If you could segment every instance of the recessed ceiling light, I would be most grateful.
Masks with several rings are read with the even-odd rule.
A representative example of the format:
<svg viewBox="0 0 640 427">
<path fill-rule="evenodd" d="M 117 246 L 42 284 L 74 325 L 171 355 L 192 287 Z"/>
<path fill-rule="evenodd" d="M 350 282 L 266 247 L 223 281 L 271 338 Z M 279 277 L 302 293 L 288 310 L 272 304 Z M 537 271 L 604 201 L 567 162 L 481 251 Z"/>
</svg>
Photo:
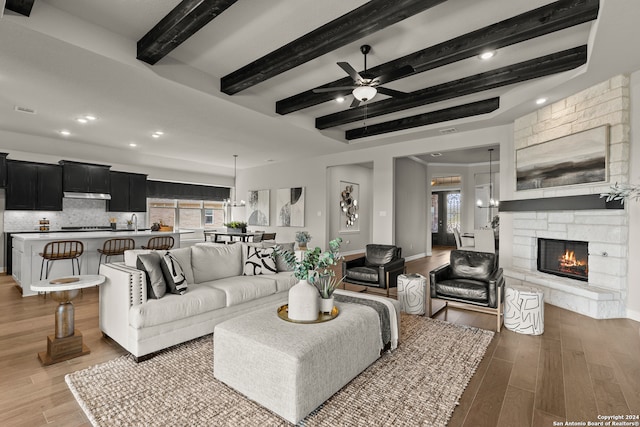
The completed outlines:
<svg viewBox="0 0 640 427">
<path fill-rule="evenodd" d="M 164 132 L 162 131 L 157 131 L 155 132 L 154 133 L 154 134 L 159 135 L 164 135 Z"/>
<path fill-rule="evenodd" d="M 152 134 L 152 137 L 154 138 L 158 138 L 161 136 L 158 134 L 154 134 L 156 133 Z"/>
<path fill-rule="evenodd" d="M 484 52 L 479 55 L 480 59 L 485 60 L 487 60 L 495 56 L 495 51 L 488 51 Z"/>
<path fill-rule="evenodd" d="M 69 136 L 71 134 L 70 131 L 66 130 L 60 130 L 59 133 L 60 134 L 64 136 Z"/>
<path fill-rule="evenodd" d="M 435 153 L 431 153 L 430 156 L 433 157 L 438 157 L 442 156 L 442 153 L 437 152 Z"/>
<path fill-rule="evenodd" d="M 81 118 L 77 118 L 76 120 L 78 123 L 85 124 L 89 121 L 88 120 L 82 117 Z"/>
<path fill-rule="evenodd" d="M 337 101 L 335 102 L 341 103 L 345 101 L 345 98 L 341 96 L 337 97 L 335 100 Z"/>
<path fill-rule="evenodd" d="M 541 105 L 545 103 L 546 103 L 547 99 L 548 98 L 539 98 L 535 101 L 537 105 Z"/>
<path fill-rule="evenodd" d="M 138 145 L 135 143 L 129 143 L 129 146 L 131 147 L 135 147 Z"/>
<path fill-rule="evenodd" d="M 92 115 L 85 115 L 84 117 L 86 120 L 93 121 L 97 119 L 97 117 Z"/>
</svg>

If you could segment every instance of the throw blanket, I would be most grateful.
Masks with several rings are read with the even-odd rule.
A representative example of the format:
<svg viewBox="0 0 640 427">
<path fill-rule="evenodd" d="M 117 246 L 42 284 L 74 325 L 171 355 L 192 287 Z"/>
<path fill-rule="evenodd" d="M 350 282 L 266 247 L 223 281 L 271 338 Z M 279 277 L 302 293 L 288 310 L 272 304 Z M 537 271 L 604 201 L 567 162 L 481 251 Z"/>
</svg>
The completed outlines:
<svg viewBox="0 0 640 427">
<path fill-rule="evenodd" d="M 368 306 L 374 309 L 378 314 L 380 320 L 381 334 L 383 345 L 382 351 L 384 351 L 392 349 L 391 340 L 391 314 L 389 313 L 389 309 L 384 303 L 370 299 L 361 298 L 357 296 L 353 296 L 335 293 L 334 296 L 335 300 L 340 302 L 360 304 Z"/>
</svg>

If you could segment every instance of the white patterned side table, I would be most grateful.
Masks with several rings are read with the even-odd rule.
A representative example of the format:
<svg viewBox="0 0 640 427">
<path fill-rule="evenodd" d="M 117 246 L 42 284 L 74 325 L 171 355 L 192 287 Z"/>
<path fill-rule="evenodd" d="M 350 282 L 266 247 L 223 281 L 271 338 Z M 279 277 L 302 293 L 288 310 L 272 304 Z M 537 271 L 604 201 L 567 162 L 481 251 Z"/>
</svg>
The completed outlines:
<svg viewBox="0 0 640 427">
<path fill-rule="evenodd" d="M 401 305 L 401 310 L 409 314 L 425 315 L 425 309 L 427 286 L 427 278 L 419 274 L 403 274 L 398 276 L 397 285 L 397 290 L 398 300 Z"/>
<path fill-rule="evenodd" d="M 521 334 L 540 335 L 544 333 L 544 296 L 542 291 L 536 288 L 522 285 L 509 285 L 505 290 L 504 326 L 508 329 Z"/>
</svg>

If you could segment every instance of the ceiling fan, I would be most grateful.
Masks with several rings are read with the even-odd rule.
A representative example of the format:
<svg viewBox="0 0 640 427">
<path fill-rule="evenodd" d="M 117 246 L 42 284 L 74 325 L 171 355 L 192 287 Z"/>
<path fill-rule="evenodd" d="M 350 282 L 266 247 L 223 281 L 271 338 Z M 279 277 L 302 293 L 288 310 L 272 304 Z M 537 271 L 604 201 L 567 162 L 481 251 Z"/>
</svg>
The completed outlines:
<svg viewBox="0 0 640 427">
<path fill-rule="evenodd" d="M 371 100 L 378 92 L 393 97 L 403 97 L 408 95 L 407 93 L 382 87 L 380 85 L 409 75 L 415 72 L 413 67 L 409 65 L 404 66 L 385 74 L 377 76 L 371 76 L 367 71 L 367 55 L 371 49 L 371 45 L 361 45 L 360 50 L 364 56 L 364 72 L 358 73 L 348 62 L 338 62 L 337 64 L 353 79 L 354 83 L 352 86 L 329 87 L 324 87 L 313 89 L 313 93 L 321 93 L 347 90 L 351 89 L 354 100 L 350 106 L 351 108 L 359 106 L 361 102 L 365 102 Z"/>
</svg>

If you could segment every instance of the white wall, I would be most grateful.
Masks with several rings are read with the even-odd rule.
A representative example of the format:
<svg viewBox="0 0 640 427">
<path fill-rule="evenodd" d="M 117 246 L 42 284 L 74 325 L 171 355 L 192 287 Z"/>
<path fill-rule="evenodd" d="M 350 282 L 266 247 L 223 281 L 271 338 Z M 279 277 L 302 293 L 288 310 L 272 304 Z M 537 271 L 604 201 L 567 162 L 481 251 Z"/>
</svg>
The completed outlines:
<svg viewBox="0 0 640 427">
<path fill-rule="evenodd" d="M 373 162 L 372 183 L 371 241 L 382 244 L 396 244 L 396 238 L 394 169 L 394 158 L 419 155 L 435 151 L 442 151 L 443 147 L 452 150 L 491 145 L 510 140 L 512 136 L 512 125 L 501 126 L 405 142 L 330 155 L 316 157 L 307 161 L 275 162 L 259 167 L 238 171 L 237 185 L 239 195 L 244 194 L 249 190 L 272 189 L 271 208 L 272 225 L 266 228 L 277 233 L 277 241 L 292 241 L 297 228 L 275 227 L 275 207 L 274 190 L 294 186 L 306 186 L 306 209 L 305 228 L 313 235 L 313 245 L 325 246 L 330 237 L 330 221 L 326 215 L 329 209 L 328 168 L 332 167 Z M 366 144 L 365 140 L 357 144 Z"/>
<path fill-rule="evenodd" d="M 640 321 L 640 263 L 636 261 L 640 259 L 640 213 L 640 202 L 630 201 L 627 207 L 629 214 L 629 251 L 628 276 L 627 317 Z M 640 185 L 640 70 L 630 75 L 630 112 L 631 120 L 630 143 L 630 184 Z"/>
<path fill-rule="evenodd" d="M 405 258 L 425 256 L 427 252 L 427 241 L 431 238 L 427 228 L 429 216 L 428 203 L 427 173 L 425 165 L 408 158 L 397 158 L 395 164 L 395 191 L 396 245 L 402 248 L 402 253 Z"/>
</svg>

